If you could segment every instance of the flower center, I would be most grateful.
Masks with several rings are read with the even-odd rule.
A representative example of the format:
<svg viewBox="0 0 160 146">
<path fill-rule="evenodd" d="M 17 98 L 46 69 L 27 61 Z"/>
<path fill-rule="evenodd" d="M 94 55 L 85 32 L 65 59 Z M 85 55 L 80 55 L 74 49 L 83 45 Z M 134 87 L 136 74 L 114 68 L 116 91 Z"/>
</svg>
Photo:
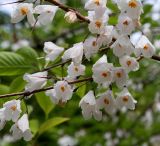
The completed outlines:
<svg viewBox="0 0 160 146">
<path fill-rule="evenodd" d="M 99 6 L 100 4 L 100 0 L 94 0 L 94 3 Z"/>
<path fill-rule="evenodd" d="M 26 7 L 22 7 L 20 10 L 21 14 L 23 15 L 27 15 L 28 12 L 28 8 Z"/>
<path fill-rule="evenodd" d="M 132 8 L 136 8 L 137 7 L 137 3 L 136 0 L 130 0 L 128 4 L 128 6 Z"/>
<path fill-rule="evenodd" d="M 98 19 L 95 23 L 96 27 L 99 28 L 103 25 L 102 24 L 100 20 L 99 22 Z"/>
<path fill-rule="evenodd" d="M 128 102 L 129 98 L 128 96 L 123 96 L 122 100 L 125 102 Z"/>
<path fill-rule="evenodd" d="M 129 25 L 129 22 L 126 20 L 122 23 L 127 26 Z"/>
<path fill-rule="evenodd" d="M 121 72 L 117 72 L 116 74 L 118 78 L 121 78 L 122 77 L 122 73 Z"/>
<path fill-rule="evenodd" d="M 110 102 L 107 97 L 104 99 L 104 102 L 107 106 Z"/>
<path fill-rule="evenodd" d="M 75 67 L 74 69 L 77 73 L 79 71 L 78 67 Z"/>
<path fill-rule="evenodd" d="M 61 86 L 61 91 L 64 92 L 65 91 L 65 87 L 63 86 Z"/>
<path fill-rule="evenodd" d="M 18 106 L 14 105 L 10 107 L 11 110 L 16 111 L 17 107 Z"/>
<path fill-rule="evenodd" d="M 102 76 L 106 78 L 108 75 L 108 73 L 107 72 L 103 72 L 102 75 Z"/>
<path fill-rule="evenodd" d="M 126 62 L 128 66 L 129 66 L 133 63 L 129 60 Z"/>
<path fill-rule="evenodd" d="M 148 45 L 145 45 L 143 49 L 146 50 L 148 50 Z"/>
<path fill-rule="evenodd" d="M 96 41 L 93 41 L 92 45 L 95 47 L 97 45 Z"/>
</svg>

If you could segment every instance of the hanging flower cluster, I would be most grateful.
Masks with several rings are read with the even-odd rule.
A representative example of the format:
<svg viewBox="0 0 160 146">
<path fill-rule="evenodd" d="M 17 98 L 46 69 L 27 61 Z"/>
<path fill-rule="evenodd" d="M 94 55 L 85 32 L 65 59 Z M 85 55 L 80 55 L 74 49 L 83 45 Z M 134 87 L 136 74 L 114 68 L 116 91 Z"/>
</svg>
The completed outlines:
<svg viewBox="0 0 160 146">
<path fill-rule="evenodd" d="M 86 38 L 83 42 L 79 42 L 66 50 L 62 47 L 60 47 L 51 42 L 45 42 L 44 47 L 45 59 L 47 63 L 54 61 L 60 56 L 62 55 L 62 61 L 65 62 L 69 61 L 71 62 L 67 69 L 68 76 L 57 79 L 59 80 L 53 84 L 53 88 L 46 91 L 46 95 L 50 97 L 51 101 L 55 104 L 65 104 L 71 99 L 76 87 L 70 84 L 76 82 L 79 77 L 84 77 L 86 68 L 83 62 L 84 57 L 89 61 L 93 56 L 99 52 L 101 48 L 110 48 L 115 56 L 118 57 L 120 66 L 114 66 L 113 62 L 108 62 L 106 53 L 102 55 L 92 67 L 92 74 L 91 81 L 97 83 L 98 89 L 105 88 L 104 92 L 96 95 L 94 90 L 90 90 L 81 100 L 79 105 L 82 110 L 83 119 L 89 119 L 93 117 L 98 121 L 102 120 L 102 108 L 109 114 L 113 114 L 116 110 L 124 108 L 134 110 L 137 102 L 132 96 L 128 90 L 127 87 L 128 74 L 133 71 L 137 71 L 139 68 L 139 64 L 136 58 L 142 56 L 148 58 L 152 57 L 155 53 L 155 48 L 146 36 L 142 35 L 139 41 L 135 46 L 131 43 L 130 36 L 133 31 L 140 26 L 140 16 L 143 11 L 141 0 L 118 0 L 116 3 L 120 11 L 120 14 L 118 20 L 118 24 L 114 26 L 108 24 L 109 16 L 106 5 L 107 5 L 107 0 L 88 0 L 85 4 L 85 9 L 88 10 L 88 16 L 84 17 L 89 21 L 88 28 L 91 35 Z M 15 23 L 20 22 L 23 18 L 27 17 L 28 21 L 31 26 L 34 26 L 35 24 L 44 25 L 51 23 L 58 9 L 58 6 L 44 5 L 39 5 L 34 8 L 32 3 L 21 3 L 16 6 L 12 16 L 12 22 Z M 6 121 L 11 120 L 16 123 L 12 126 L 11 131 L 16 140 L 24 136 L 24 140 L 30 140 L 32 136 L 29 129 L 28 119 L 26 114 L 19 118 L 21 112 L 19 100 L 13 100 L 4 104 L 3 108 L 0 111 L 0 128 L 2 129 Z M 44 88 L 46 86 L 48 78 L 48 71 L 42 71 L 32 74 L 25 73 L 24 79 L 27 83 L 25 88 L 25 92 L 32 92 L 36 90 Z M 72 23 L 78 21 L 78 14 L 72 9 L 65 13 L 64 17 L 67 22 Z M 113 83 L 122 91 L 118 93 L 113 93 L 111 87 Z M 34 14 L 36 14 L 37 20 L 35 18 Z"/>
</svg>

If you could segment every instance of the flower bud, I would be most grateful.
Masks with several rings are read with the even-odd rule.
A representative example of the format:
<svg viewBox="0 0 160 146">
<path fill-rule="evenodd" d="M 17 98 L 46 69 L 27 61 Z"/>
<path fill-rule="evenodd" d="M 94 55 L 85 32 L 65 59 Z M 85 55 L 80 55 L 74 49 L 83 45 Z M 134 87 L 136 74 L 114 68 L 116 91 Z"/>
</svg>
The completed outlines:
<svg viewBox="0 0 160 146">
<path fill-rule="evenodd" d="M 75 12 L 70 11 L 66 13 L 64 17 L 67 22 L 69 23 L 73 23 L 77 21 L 77 16 Z"/>
</svg>

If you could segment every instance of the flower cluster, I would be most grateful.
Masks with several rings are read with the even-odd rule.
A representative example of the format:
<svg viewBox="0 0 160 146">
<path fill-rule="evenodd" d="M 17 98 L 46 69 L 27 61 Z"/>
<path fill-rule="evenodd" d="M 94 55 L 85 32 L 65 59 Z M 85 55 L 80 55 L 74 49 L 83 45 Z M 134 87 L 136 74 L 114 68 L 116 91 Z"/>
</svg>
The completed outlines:
<svg viewBox="0 0 160 146">
<path fill-rule="evenodd" d="M 21 111 L 22 113 L 21 108 L 21 101 L 19 100 L 13 100 L 9 101 L 3 104 L 3 108 L 0 109 L 0 129 L 1 131 L 4 127 L 7 121 L 13 121 L 14 123 L 11 128 L 10 131 L 11 132 L 14 139 L 17 140 L 21 139 L 23 137 L 24 140 L 26 141 L 30 141 L 32 138 L 32 134 L 29 127 L 28 116 L 29 115 L 25 114 L 24 115 L 20 117 Z"/>
<path fill-rule="evenodd" d="M 139 63 L 137 58 L 142 56 L 148 58 L 153 56 L 155 52 L 155 48 L 146 36 L 142 35 L 136 45 L 133 45 L 130 39 L 130 34 L 140 26 L 140 16 L 143 11 L 141 1 L 139 0 L 119 0 L 116 2 L 120 12 L 118 19 L 118 24 L 114 26 L 108 24 L 109 16 L 106 5 L 107 5 L 107 0 L 88 0 L 85 4 L 85 9 L 88 10 L 88 16 L 86 17 L 89 21 L 88 28 L 91 35 L 87 37 L 84 41 L 75 44 L 67 50 L 51 42 L 45 42 L 44 45 L 45 59 L 47 63 L 54 61 L 60 56 L 62 56 L 62 62 L 70 60 L 70 64 L 67 69 L 67 77 L 57 78 L 56 82 L 52 85 L 52 89 L 46 91 L 46 95 L 50 97 L 52 102 L 56 104 L 64 104 L 71 99 L 74 92 L 75 86 L 72 86 L 70 83 L 76 82 L 79 77 L 84 78 L 86 68 L 82 61 L 85 57 L 88 61 L 103 48 L 111 49 L 114 55 L 118 58 L 120 66 L 114 66 L 114 63 L 109 63 L 107 59 L 107 54 L 103 54 L 93 65 L 91 70 L 92 72 L 92 79 L 97 85 L 97 90 L 101 89 L 105 89 L 103 93 L 95 94 L 96 91 L 92 89 L 82 98 L 79 104 L 82 110 L 82 114 L 85 119 L 90 119 L 92 116 L 99 121 L 103 118 L 102 109 L 109 114 L 113 114 L 118 109 L 124 108 L 134 110 L 137 102 L 130 93 L 127 88 L 127 84 L 128 74 L 133 71 L 137 71 L 139 68 Z M 34 8 L 32 3 L 22 3 L 17 5 L 12 15 L 12 22 L 16 23 L 22 20 L 26 16 L 32 27 L 36 24 L 45 25 L 51 23 L 58 8 L 57 6 L 45 5 L 39 5 Z M 0 112 L 1 116 L 1 126 L 2 128 L 5 122 L 12 119 L 16 123 L 12 126 L 11 130 L 15 138 L 18 139 L 23 136 L 25 140 L 31 140 L 31 135 L 29 128 L 27 115 L 24 115 L 18 120 L 20 113 L 21 113 L 19 100 L 14 100 L 4 104 L 4 108 L 2 108 Z M 42 71 L 32 74 L 25 74 L 24 79 L 27 83 L 24 91 L 31 93 L 36 90 L 41 89 L 47 85 L 48 75 L 48 71 Z M 75 23 L 78 19 L 76 11 L 68 11 L 64 17 L 68 23 Z M 114 82 L 121 92 L 114 94 L 111 88 Z M 34 14 L 38 14 L 37 21 L 35 20 Z"/>
</svg>

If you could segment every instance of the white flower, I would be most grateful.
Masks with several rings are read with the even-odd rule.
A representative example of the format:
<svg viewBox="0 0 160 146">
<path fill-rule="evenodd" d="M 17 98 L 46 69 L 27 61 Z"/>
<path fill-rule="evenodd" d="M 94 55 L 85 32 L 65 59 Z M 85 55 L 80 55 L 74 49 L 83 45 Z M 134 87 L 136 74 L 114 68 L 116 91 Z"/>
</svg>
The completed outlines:
<svg viewBox="0 0 160 146">
<path fill-rule="evenodd" d="M 56 60 L 59 55 L 64 51 L 64 48 L 58 46 L 51 42 L 45 42 L 44 45 L 44 52 L 47 54 L 45 58 L 47 61 L 52 61 Z"/>
<path fill-rule="evenodd" d="M 101 33 L 97 40 L 98 45 L 99 44 L 103 44 L 105 47 L 105 45 L 109 45 L 112 41 L 113 35 L 113 26 L 105 26 L 104 31 L 102 34 Z"/>
<path fill-rule="evenodd" d="M 72 61 L 73 61 L 75 65 L 77 65 L 81 64 L 83 56 L 83 43 L 81 42 L 82 43 L 73 44 L 75 45 L 71 48 L 70 48 L 64 52 L 64 55 L 62 57 L 63 60 L 72 59 Z"/>
<path fill-rule="evenodd" d="M 69 76 L 73 78 L 80 76 L 80 75 L 84 75 L 85 73 L 85 66 L 81 64 L 77 66 L 78 65 L 74 65 L 73 61 L 68 67 L 68 70 L 67 71 Z"/>
<path fill-rule="evenodd" d="M 120 62 L 121 66 L 127 70 L 127 72 L 133 71 L 137 71 L 139 68 L 139 64 L 136 59 L 136 58 L 128 56 L 124 56 L 120 58 Z"/>
<path fill-rule="evenodd" d="M 92 56 L 97 53 L 101 45 L 100 42 L 99 44 L 96 37 L 94 37 L 91 36 L 85 40 L 84 43 L 84 51 L 85 57 L 89 60 L 91 57 Z"/>
<path fill-rule="evenodd" d="M 90 21 L 89 27 L 89 31 L 92 33 L 96 34 L 100 34 L 104 32 L 105 30 L 105 26 L 108 20 L 109 19 L 108 14 L 106 10 L 106 8 L 99 7 L 94 11 L 89 11 L 88 13 L 88 17 Z"/>
<path fill-rule="evenodd" d="M 138 19 L 143 11 L 143 7 L 141 1 L 139 0 L 120 0 L 116 3 L 118 3 L 118 6 L 121 11 L 121 12 L 125 12 L 127 15 L 133 19 Z"/>
<path fill-rule="evenodd" d="M 18 42 L 14 43 L 11 47 L 13 48 L 10 48 L 14 51 L 16 51 L 20 49 L 25 47 L 29 47 L 30 46 L 30 42 L 28 40 L 22 39 L 24 40 L 18 40 Z"/>
<path fill-rule="evenodd" d="M 117 86 L 121 88 L 122 87 L 126 86 L 127 81 L 128 77 L 128 75 L 124 68 L 120 67 L 116 67 L 115 69 L 114 67 L 114 76 L 113 80 L 115 81 Z"/>
<path fill-rule="evenodd" d="M 69 23 L 73 23 L 77 21 L 77 16 L 75 12 L 70 11 L 66 13 L 64 17 L 67 22 Z"/>
<path fill-rule="evenodd" d="M 103 107 L 108 114 L 113 114 L 115 112 L 116 108 L 115 99 L 114 98 L 111 90 L 108 90 L 108 91 L 102 94 L 100 94 L 98 99 L 97 100 L 97 106 L 101 109 L 103 109 Z"/>
<path fill-rule="evenodd" d="M 117 27 L 121 34 L 127 34 L 125 35 L 129 34 L 128 35 L 132 33 L 133 30 L 134 32 L 135 26 L 135 25 L 132 19 L 125 14 L 126 13 L 121 13 L 119 16 Z"/>
<path fill-rule="evenodd" d="M 138 42 L 136 46 L 136 48 L 135 52 L 136 56 L 140 56 L 141 54 L 145 57 L 148 58 L 152 57 L 155 53 L 155 48 L 152 44 L 148 39 L 146 36 L 142 35 Z"/>
<path fill-rule="evenodd" d="M 88 0 L 85 4 L 85 9 L 90 10 L 94 10 L 98 7 L 106 7 L 107 0 Z"/>
<path fill-rule="evenodd" d="M 113 66 L 112 64 L 107 62 L 107 57 L 108 56 L 104 55 L 93 65 L 92 72 L 93 70 L 93 79 L 96 83 L 100 84 L 105 83 L 109 83 L 109 85 L 112 81 L 113 75 L 113 70 L 112 72 Z"/>
<path fill-rule="evenodd" d="M 51 23 L 58 9 L 58 7 L 57 6 L 45 5 L 39 5 L 35 7 L 34 12 L 34 13 L 39 14 L 40 14 L 38 17 L 38 23 L 40 23 L 42 25 L 46 25 Z"/>
<path fill-rule="evenodd" d="M 27 16 L 28 21 L 31 26 L 35 26 L 34 25 L 36 21 L 33 14 L 33 4 L 31 3 L 20 3 L 16 5 L 12 14 L 11 15 L 11 22 L 13 23 L 17 23 L 21 21 L 22 20 Z"/>
<path fill-rule="evenodd" d="M 77 139 L 75 139 L 72 137 L 68 135 L 65 135 L 59 139 L 58 138 L 58 142 L 59 146 L 75 146 L 77 143 L 78 142 Z"/>
<path fill-rule="evenodd" d="M 1 108 L 0 111 L 0 129 L 1 131 L 4 127 L 6 123 L 5 116 L 5 112 L 4 114 L 5 108 Z"/>
<path fill-rule="evenodd" d="M 10 131 L 12 132 L 12 135 L 15 140 L 18 140 L 22 138 L 23 137 L 25 141 L 30 141 L 32 138 L 32 134 L 29 127 L 28 117 L 27 114 L 25 114 L 11 127 Z"/>
<path fill-rule="evenodd" d="M 134 48 L 129 38 L 127 37 L 129 36 L 120 35 L 122 36 L 117 37 L 119 38 L 113 43 L 115 44 L 112 44 L 111 48 L 113 48 L 113 52 L 115 56 L 120 57 L 124 55 L 130 55 L 134 52 Z"/>
<path fill-rule="evenodd" d="M 21 111 L 21 109 L 20 100 L 12 100 L 10 101 L 9 101 L 3 104 L 4 112 L 5 120 L 8 121 L 12 120 L 13 122 L 17 121 L 20 115 Z"/>
<path fill-rule="evenodd" d="M 73 89 L 72 91 L 70 84 L 69 86 L 68 82 L 64 81 L 59 81 L 54 85 L 54 89 L 50 90 L 49 89 L 46 93 L 47 96 L 50 96 L 52 101 L 56 104 L 61 103 L 65 103 L 69 100 L 71 99 L 73 93 Z"/>
<path fill-rule="evenodd" d="M 92 116 L 98 121 L 100 121 L 102 118 L 102 113 L 98 108 L 97 106 L 95 97 L 93 91 L 89 91 L 81 100 L 79 104 L 79 106 L 80 106 L 82 110 L 82 114 L 84 118 L 84 119 L 88 120 L 92 118 Z"/>
<path fill-rule="evenodd" d="M 127 109 L 134 110 L 135 109 L 135 105 L 137 102 L 128 91 L 127 87 L 126 89 L 125 87 L 122 92 L 118 93 L 117 96 L 116 101 L 117 107 L 121 109 L 122 107 L 126 107 Z"/>
<path fill-rule="evenodd" d="M 26 73 L 23 78 L 24 80 L 28 82 L 29 83 L 25 86 L 25 90 L 31 92 L 35 90 L 43 88 L 46 84 L 47 82 L 47 74 L 49 74 L 45 71 L 46 72 L 37 72 L 39 73 L 30 74 Z"/>
</svg>

